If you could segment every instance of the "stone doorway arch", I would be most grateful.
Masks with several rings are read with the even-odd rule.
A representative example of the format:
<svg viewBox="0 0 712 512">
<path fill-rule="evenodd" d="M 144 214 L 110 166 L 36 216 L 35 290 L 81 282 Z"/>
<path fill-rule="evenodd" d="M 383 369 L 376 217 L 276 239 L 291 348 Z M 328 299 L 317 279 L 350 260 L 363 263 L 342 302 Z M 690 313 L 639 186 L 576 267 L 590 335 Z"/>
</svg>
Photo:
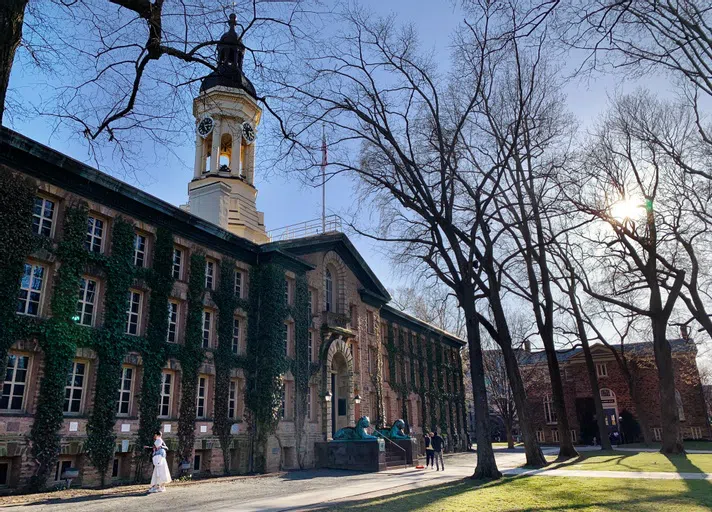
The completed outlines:
<svg viewBox="0 0 712 512">
<path fill-rule="evenodd" d="M 332 439 L 335 432 L 344 427 L 349 426 L 353 423 L 354 409 L 353 395 L 354 383 L 353 374 L 354 370 L 353 359 L 347 343 L 339 336 L 331 340 L 328 346 L 325 363 L 322 369 L 322 396 L 324 397 L 331 392 L 331 400 L 322 399 L 322 431 L 326 440 Z"/>
</svg>

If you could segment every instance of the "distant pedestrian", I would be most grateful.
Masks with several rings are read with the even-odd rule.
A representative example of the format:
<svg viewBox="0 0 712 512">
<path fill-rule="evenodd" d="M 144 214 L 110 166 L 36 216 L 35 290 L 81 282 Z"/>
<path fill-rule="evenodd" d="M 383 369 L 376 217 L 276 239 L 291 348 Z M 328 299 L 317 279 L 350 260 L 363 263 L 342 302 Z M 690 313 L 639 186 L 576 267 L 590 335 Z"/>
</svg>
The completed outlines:
<svg viewBox="0 0 712 512">
<path fill-rule="evenodd" d="M 433 448 L 436 468 L 437 471 L 439 471 L 441 465 L 444 472 L 444 468 L 445 470 L 442 451 L 444 442 L 443 438 L 434 430 L 431 434 L 433 435 L 431 439 L 431 444 Z"/>
<path fill-rule="evenodd" d="M 434 466 L 434 451 L 432 446 L 432 442 L 433 432 L 429 432 L 431 433 L 426 433 L 425 438 L 426 462 L 426 467 L 430 467 L 432 469 Z"/>
</svg>

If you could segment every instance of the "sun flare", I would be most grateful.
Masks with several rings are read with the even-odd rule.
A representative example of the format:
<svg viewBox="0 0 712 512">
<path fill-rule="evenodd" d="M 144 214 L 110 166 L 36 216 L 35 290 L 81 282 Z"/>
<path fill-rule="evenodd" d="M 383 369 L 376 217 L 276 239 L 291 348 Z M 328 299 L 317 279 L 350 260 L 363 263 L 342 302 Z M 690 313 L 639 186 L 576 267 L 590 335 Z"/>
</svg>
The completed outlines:
<svg viewBox="0 0 712 512">
<path fill-rule="evenodd" d="M 611 215 L 618 221 L 622 222 L 628 220 L 634 220 L 641 217 L 644 211 L 644 206 L 641 200 L 629 197 L 620 200 L 611 206 Z"/>
</svg>

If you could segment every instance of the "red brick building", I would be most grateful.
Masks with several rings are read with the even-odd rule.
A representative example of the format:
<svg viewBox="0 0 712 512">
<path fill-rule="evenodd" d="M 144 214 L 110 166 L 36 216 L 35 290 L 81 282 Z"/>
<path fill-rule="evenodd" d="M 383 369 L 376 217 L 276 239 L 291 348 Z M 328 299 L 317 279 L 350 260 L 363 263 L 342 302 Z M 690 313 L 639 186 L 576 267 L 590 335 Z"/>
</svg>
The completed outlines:
<svg viewBox="0 0 712 512">
<path fill-rule="evenodd" d="M 696 361 L 697 350 L 694 342 L 682 339 L 670 340 L 674 363 L 677 403 L 669 405 L 677 407 L 681 422 L 681 434 L 684 439 L 712 439 L 712 434 L 706 410 L 702 387 Z M 589 442 L 592 437 L 591 428 L 595 433 L 595 408 L 582 348 L 558 351 L 571 437 L 576 443 Z M 557 428 L 557 419 L 551 397 L 551 388 L 545 352 L 521 352 L 520 362 L 538 440 L 543 443 L 557 443 L 560 435 Z M 596 368 L 602 401 L 609 432 L 620 431 L 620 418 L 625 410 L 638 419 L 640 415 L 632 398 L 627 379 L 612 350 L 604 345 L 596 344 L 591 347 Z M 654 360 L 652 343 L 625 344 L 623 351 L 617 349 L 626 362 L 642 397 L 642 404 L 649 420 L 652 435 L 655 440 L 660 440 L 662 434 L 657 372 Z"/>
</svg>

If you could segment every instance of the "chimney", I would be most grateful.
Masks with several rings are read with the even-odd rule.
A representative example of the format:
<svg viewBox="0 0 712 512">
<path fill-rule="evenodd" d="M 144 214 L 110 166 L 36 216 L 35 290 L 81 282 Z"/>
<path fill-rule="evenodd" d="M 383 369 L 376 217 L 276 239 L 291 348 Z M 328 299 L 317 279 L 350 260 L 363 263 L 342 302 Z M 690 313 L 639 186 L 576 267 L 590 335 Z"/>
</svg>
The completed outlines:
<svg viewBox="0 0 712 512">
<path fill-rule="evenodd" d="M 527 338 L 526 338 L 523 343 L 523 345 L 525 352 L 530 353 L 531 353 L 531 343 L 529 339 Z"/>
<path fill-rule="evenodd" d="M 689 341 L 690 338 L 689 327 L 688 325 L 681 325 L 680 328 L 680 335 L 683 340 L 688 341 Z"/>
</svg>

